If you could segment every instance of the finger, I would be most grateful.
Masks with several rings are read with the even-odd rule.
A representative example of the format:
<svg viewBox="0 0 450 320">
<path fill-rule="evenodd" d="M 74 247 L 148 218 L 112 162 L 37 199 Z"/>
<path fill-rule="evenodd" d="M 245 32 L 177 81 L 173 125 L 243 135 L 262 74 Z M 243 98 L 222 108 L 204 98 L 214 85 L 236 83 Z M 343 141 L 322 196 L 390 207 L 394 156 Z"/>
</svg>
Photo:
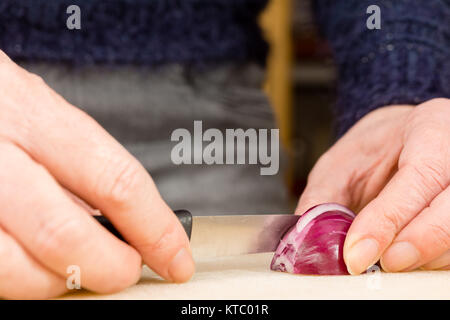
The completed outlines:
<svg viewBox="0 0 450 320">
<path fill-rule="evenodd" d="M 449 249 L 441 256 L 423 265 L 421 268 L 425 270 L 450 270 L 450 249 Z"/>
<path fill-rule="evenodd" d="M 379 195 L 360 212 L 352 224 L 347 235 L 344 247 L 344 258 L 348 269 L 351 274 L 360 274 L 377 261 L 385 249 L 390 245 L 397 233 L 425 208 L 443 189 L 446 183 L 443 178 L 445 174 L 426 165 L 403 165 Z"/>
<path fill-rule="evenodd" d="M 0 228 L 0 297 L 10 299 L 44 299 L 54 297 L 62 294 L 66 291 L 66 287 L 64 279 L 45 268 L 33 258 L 9 235 Z"/>
<path fill-rule="evenodd" d="M 85 288 L 99 292 L 112 292 L 121 290 L 133 284 L 139 279 L 141 271 L 141 260 L 139 254 L 132 248 L 112 235 L 71 199 L 66 194 L 42 166 L 35 163 L 27 154 L 17 147 L 6 143 L 0 143 L 0 167 L 9 169 L 0 171 L 0 202 L 2 206 L 2 213 L 0 217 L 0 223 L 10 235 L 14 237 L 31 255 L 43 265 L 63 277 L 67 276 L 67 268 L 72 265 L 78 266 L 81 271 L 81 285 Z"/>
<path fill-rule="evenodd" d="M 0 50 L 0 64 L 7 63 L 11 63 L 11 60 L 8 55 L 5 54 L 4 51 Z"/>
<path fill-rule="evenodd" d="M 392 106 L 378 109 L 365 116 L 353 127 L 328 151 L 318 161 L 308 177 L 308 184 L 300 199 L 296 213 L 302 213 L 314 205 L 326 202 L 336 202 L 346 206 L 357 212 L 376 196 L 385 186 L 397 169 L 397 162 L 402 147 L 401 132 L 405 120 L 413 108 L 409 106 Z"/>
<path fill-rule="evenodd" d="M 80 110 L 69 104 L 42 84 L 41 92 L 33 93 L 37 96 L 46 97 L 45 104 L 41 106 L 39 101 L 33 101 L 33 117 L 29 117 L 25 122 L 29 123 L 29 134 L 13 141 L 24 147 L 31 156 L 46 167 L 55 178 L 65 187 L 107 216 L 127 241 L 139 251 L 148 265 L 165 278 L 176 281 L 187 281 L 194 273 L 194 266 L 190 251 L 189 240 L 177 218 L 162 199 L 149 175 L 139 162 L 133 157 L 96 122 Z M 39 110 L 46 110 L 45 114 Z"/>
<path fill-rule="evenodd" d="M 367 204 L 369 200 L 374 198 L 386 184 L 396 169 L 395 164 L 398 158 L 398 153 L 393 146 L 387 155 L 379 149 L 375 140 L 373 148 L 360 148 L 352 136 L 341 138 L 341 140 L 319 159 L 309 175 L 307 185 L 301 196 L 296 210 L 296 214 L 301 214 L 313 206 L 321 203 L 332 202 L 338 203 L 358 212 L 360 208 Z"/>
<path fill-rule="evenodd" d="M 399 233 L 395 240 L 384 253 L 381 259 L 382 266 L 386 271 L 393 272 L 413 270 L 440 257 L 440 260 L 434 262 L 430 267 L 443 267 L 450 264 L 449 256 L 450 242 L 450 188 L 448 188 L 433 200 L 430 206 L 425 209 Z"/>
<path fill-rule="evenodd" d="M 92 208 L 92 207 L 83 200 L 78 197 L 68 190 L 64 188 L 63 189 L 69 198 L 70 198 L 78 205 L 83 209 L 90 214 L 94 216 L 98 216 L 102 214 L 101 213 L 100 210 Z"/>
</svg>

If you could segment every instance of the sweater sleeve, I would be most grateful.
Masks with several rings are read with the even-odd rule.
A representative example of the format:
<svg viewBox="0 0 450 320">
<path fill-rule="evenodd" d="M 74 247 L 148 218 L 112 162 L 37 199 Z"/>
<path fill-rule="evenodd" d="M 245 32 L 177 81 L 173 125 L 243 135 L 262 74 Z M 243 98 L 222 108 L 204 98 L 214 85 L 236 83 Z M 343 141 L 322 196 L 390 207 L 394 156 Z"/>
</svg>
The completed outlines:
<svg viewBox="0 0 450 320">
<path fill-rule="evenodd" d="M 383 106 L 395 104 L 411 104 L 415 105 L 436 97 L 450 97 L 450 0 L 394 0 L 390 1 L 374 0 L 313 0 L 317 19 L 321 31 L 330 43 L 338 69 L 338 98 L 336 104 L 336 136 L 341 136 L 357 121 L 370 111 Z M 381 8 L 381 29 L 368 30 L 366 22 L 370 14 L 366 13 L 367 8 L 374 4 Z"/>
</svg>

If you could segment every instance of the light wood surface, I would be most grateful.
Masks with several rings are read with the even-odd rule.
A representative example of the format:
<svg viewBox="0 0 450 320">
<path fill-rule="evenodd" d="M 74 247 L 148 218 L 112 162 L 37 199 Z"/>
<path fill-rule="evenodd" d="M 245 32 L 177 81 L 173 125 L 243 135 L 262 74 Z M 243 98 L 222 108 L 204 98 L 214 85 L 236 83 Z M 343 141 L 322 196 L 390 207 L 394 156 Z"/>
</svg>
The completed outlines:
<svg viewBox="0 0 450 320">
<path fill-rule="evenodd" d="M 165 282 L 148 269 L 144 268 L 141 281 L 136 285 L 122 292 L 111 295 L 99 295 L 83 291 L 65 295 L 63 299 L 450 299 L 450 271 L 418 271 L 407 273 L 388 274 L 384 273 L 355 276 L 314 276 L 294 275 L 268 270 L 272 254 L 254 254 L 236 257 L 227 257 L 211 259 L 205 259 L 197 262 L 197 272 L 189 283 L 181 284 L 174 284 Z"/>
</svg>

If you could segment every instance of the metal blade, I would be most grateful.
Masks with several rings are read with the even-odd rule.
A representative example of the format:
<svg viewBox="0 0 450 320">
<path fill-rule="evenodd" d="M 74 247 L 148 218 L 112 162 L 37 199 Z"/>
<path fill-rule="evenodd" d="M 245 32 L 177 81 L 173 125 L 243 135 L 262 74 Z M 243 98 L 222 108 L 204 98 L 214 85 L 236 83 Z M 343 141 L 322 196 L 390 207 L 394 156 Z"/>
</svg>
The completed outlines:
<svg viewBox="0 0 450 320">
<path fill-rule="evenodd" d="M 274 252 L 281 238 L 286 231 L 297 222 L 299 216 L 290 214 L 288 215 L 237 215 L 215 216 L 194 216 L 193 220 L 191 240 L 191 246 L 194 257 L 208 257 L 238 255 L 244 254 L 266 252 Z"/>
</svg>

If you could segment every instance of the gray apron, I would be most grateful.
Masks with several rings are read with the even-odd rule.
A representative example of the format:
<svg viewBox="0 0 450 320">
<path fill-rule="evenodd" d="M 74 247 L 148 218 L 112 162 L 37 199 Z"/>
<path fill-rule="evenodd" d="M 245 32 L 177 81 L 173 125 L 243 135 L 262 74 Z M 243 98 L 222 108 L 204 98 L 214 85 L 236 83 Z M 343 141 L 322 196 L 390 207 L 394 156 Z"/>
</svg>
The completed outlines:
<svg viewBox="0 0 450 320">
<path fill-rule="evenodd" d="M 271 176 L 260 176 L 260 165 L 174 165 L 170 156 L 175 143 L 170 140 L 171 134 L 176 128 L 185 128 L 192 132 L 194 120 L 202 120 L 204 129 L 216 128 L 224 131 L 228 128 L 267 128 L 275 128 L 271 107 L 261 88 L 264 72 L 259 66 L 251 64 L 219 66 L 204 72 L 192 67 L 173 65 L 155 68 L 126 66 L 77 68 L 60 65 L 36 64 L 24 64 L 25 69 L 40 75 L 46 83 L 71 103 L 84 110 L 94 118 L 135 156 L 151 174 L 163 198 L 174 209 L 188 209 L 195 215 L 207 215 L 249 213 L 283 213 L 292 212 L 284 180 L 283 160 L 278 174 Z"/>
</svg>

